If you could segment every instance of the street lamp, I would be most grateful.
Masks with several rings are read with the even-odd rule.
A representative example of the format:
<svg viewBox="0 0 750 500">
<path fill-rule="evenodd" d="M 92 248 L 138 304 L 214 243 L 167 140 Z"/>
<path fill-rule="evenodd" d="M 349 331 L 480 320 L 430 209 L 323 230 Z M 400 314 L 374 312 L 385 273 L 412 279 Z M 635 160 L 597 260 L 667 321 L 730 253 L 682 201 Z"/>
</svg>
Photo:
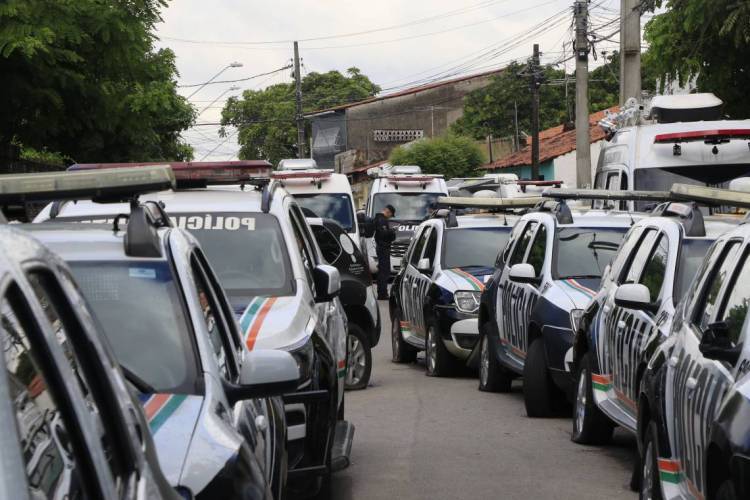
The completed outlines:
<svg viewBox="0 0 750 500">
<path fill-rule="evenodd" d="M 243 64 L 235 61 L 226 66 L 210 79 L 199 87 L 191 94 L 187 98 L 188 100 L 195 95 L 206 86 L 213 81 L 227 70 L 231 68 L 238 68 L 243 67 Z"/>
<path fill-rule="evenodd" d="M 207 106 L 200 110 L 196 116 L 199 116 L 208 109 L 220 99 L 225 95 L 230 92 L 240 90 L 239 86 L 234 85 L 226 90 L 207 105 Z"/>
</svg>

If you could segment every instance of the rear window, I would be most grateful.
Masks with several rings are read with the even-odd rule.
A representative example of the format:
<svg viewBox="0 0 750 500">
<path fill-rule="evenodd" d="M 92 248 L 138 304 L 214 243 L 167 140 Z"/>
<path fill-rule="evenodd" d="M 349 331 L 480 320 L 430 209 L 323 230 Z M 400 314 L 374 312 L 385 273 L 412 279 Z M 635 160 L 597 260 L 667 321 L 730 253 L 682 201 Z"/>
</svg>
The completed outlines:
<svg viewBox="0 0 750 500">
<path fill-rule="evenodd" d="M 673 295 L 673 302 L 676 304 L 684 297 L 696 276 L 703 261 L 710 247 L 713 243 L 713 240 L 703 238 L 697 239 L 685 238 L 682 243 L 676 273 Z"/>
<path fill-rule="evenodd" d="M 128 374 L 139 379 L 156 392 L 192 394 L 196 392 L 197 364 L 188 322 L 179 291 L 170 268 L 166 262 L 92 262 L 72 261 L 70 265 L 83 294 L 93 311 L 119 362 Z"/>
<path fill-rule="evenodd" d="M 311 211 L 316 217 L 332 219 L 340 224 L 346 232 L 351 232 L 354 226 L 353 213 L 353 207 L 351 201 L 351 197 L 347 194 L 343 193 L 337 194 L 318 193 L 314 194 L 295 194 L 294 197 L 302 208 Z"/>
<path fill-rule="evenodd" d="M 557 279 L 588 278 L 601 278 L 603 272 L 616 254 L 628 228 L 599 228 L 567 227 L 558 229 L 556 241 L 556 260 L 555 275 Z"/>
<path fill-rule="evenodd" d="M 448 229 L 444 232 L 443 255 L 443 267 L 447 269 L 453 268 L 477 266 L 482 267 L 493 267 L 498 254 L 506 245 L 510 236 L 510 227 L 494 228 L 460 228 Z"/>
</svg>

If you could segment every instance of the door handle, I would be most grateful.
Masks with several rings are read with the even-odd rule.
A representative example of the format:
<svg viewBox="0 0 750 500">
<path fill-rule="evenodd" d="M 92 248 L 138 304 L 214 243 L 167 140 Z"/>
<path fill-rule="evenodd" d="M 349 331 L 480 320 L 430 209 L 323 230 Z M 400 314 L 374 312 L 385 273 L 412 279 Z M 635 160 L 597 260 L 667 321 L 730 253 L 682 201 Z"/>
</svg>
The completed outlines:
<svg viewBox="0 0 750 500">
<path fill-rule="evenodd" d="M 604 306 L 602 309 L 602 310 L 604 314 L 608 314 L 611 310 L 611 307 L 609 306 Z"/>
<path fill-rule="evenodd" d="M 672 356 L 671 358 L 670 356 L 668 363 L 670 367 L 674 367 L 678 365 L 679 359 L 677 356 Z"/>
<path fill-rule="evenodd" d="M 696 378 L 691 377 L 687 379 L 686 383 L 686 387 L 688 391 L 693 392 L 696 388 L 698 383 Z"/>
<path fill-rule="evenodd" d="M 263 415 L 258 415 L 255 419 L 255 423 L 256 427 L 260 432 L 264 432 L 267 430 L 268 426 L 267 420 L 265 416 Z"/>
<path fill-rule="evenodd" d="M 412 289 L 416 289 L 417 287 L 417 283 L 413 283 L 412 285 Z"/>
<path fill-rule="evenodd" d="M 618 321 L 617 325 L 617 329 L 620 330 L 621 330 L 625 329 L 627 325 L 626 324 L 625 322 L 621 320 L 622 321 Z"/>
</svg>

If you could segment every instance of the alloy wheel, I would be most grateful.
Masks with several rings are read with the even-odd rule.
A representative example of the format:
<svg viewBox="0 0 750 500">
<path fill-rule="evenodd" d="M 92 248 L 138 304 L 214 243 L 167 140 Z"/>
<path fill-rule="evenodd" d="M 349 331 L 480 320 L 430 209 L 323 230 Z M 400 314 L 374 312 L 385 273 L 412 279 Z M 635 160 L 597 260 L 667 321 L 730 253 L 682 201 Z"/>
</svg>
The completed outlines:
<svg viewBox="0 0 750 500">
<path fill-rule="evenodd" d="M 346 378 L 346 385 L 351 386 L 357 385 L 361 381 L 365 371 L 366 365 L 366 358 L 363 343 L 355 336 L 350 334 L 348 337 L 348 362 Z"/>
<path fill-rule="evenodd" d="M 587 378 L 588 374 L 587 370 L 583 369 L 580 372 L 577 388 L 575 411 L 575 433 L 580 434 L 584 426 L 584 422 L 586 413 L 587 395 Z"/>
<path fill-rule="evenodd" d="M 642 466 L 641 493 L 641 499 L 646 500 L 651 500 L 653 497 L 652 493 L 655 487 L 653 471 L 654 453 L 654 446 L 652 440 L 648 440 L 647 446 L 644 455 Z"/>
<path fill-rule="evenodd" d="M 437 364 L 436 359 L 437 344 L 437 340 L 435 334 L 434 328 L 430 327 L 428 331 L 426 347 L 426 361 L 428 369 L 430 373 L 434 373 Z"/>
<path fill-rule="evenodd" d="M 487 386 L 489 381 L 489 353 L 488 340 L 486 336 L 482 340 L 481 350 L 480 375 L 480 382 L 483 386 Z"/>
</svg>

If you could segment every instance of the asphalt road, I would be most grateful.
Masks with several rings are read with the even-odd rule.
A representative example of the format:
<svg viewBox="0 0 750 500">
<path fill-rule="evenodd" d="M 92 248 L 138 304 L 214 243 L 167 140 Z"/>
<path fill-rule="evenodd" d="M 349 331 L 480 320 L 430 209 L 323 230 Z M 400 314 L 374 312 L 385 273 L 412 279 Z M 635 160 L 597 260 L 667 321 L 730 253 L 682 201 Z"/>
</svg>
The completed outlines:
<svg viewBox="0 0 750 500">
<path fill-rule="evenodd" d="M 635 439 L 618 429 L 613 444 L 607 447 L 583 447 L 570 441 L 571 423 L 569 419 L 531 419 L 526 416 L 520 382 L 515 382 L 510 395 L 478 392 L 476 378 L 469 376 L 445 379 L 425 377 L 422 357 L 417 364 L 399 365 L 390 361 L 390 324 L 385 323 L 380 343 L 374 350 L 374 367 L 370 386 L 366 390 L 346 393 L 346 418 L 356 425 L 351 467 L 334 475 L 332 491 L 334 500 L 487 499 L 633 499 L 638 496 L 627 488 L 635 450 Z M 387 305 L 381 301 L 381 317 L 388 319 Z"/>
</svg>

